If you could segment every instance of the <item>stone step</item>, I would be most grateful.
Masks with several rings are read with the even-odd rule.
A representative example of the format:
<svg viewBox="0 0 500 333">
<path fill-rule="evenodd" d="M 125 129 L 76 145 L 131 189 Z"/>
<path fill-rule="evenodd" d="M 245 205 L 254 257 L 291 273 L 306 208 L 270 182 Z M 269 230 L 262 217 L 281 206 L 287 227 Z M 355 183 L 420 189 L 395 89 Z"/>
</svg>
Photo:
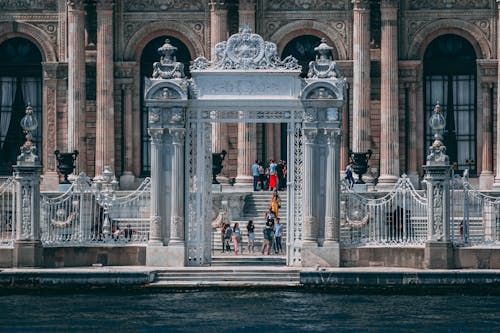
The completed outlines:
<svg viewBox="0 0 500 333">
<path fill-rule="evenodd" d="M 283 256 L 246 256 L 243 255 L 239 256 L 212 256 L 212 266 L 286 266 L 286 258 Z"/>
<path fill-rule="evenodd" d="M 300 272 L 297 270 L 292 270 L 284 268 L 283 270 L 269 269 L 257 267 L 253 267 L 246 269 L 222 269 L 215 267 L 211 269 L 200 269 L 194 270 L 190 269 L 157 271 L 155 278 L 155 282 L 150 285 L 177 286 L 210 285 L 216 286 L 219 285 L 276 285 L 291 286 L 300 284 Z"/>
</svg>

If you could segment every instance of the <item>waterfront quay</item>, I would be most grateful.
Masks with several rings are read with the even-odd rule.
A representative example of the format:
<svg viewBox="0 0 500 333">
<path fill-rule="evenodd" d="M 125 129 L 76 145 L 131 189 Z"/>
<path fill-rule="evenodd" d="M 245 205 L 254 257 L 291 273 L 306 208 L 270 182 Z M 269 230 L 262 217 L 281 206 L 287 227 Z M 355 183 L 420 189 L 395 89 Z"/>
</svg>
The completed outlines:
<svg viewBox="0 0 500 333">
<path fill-rule="evenodd" d="M 0 286 L 5 290 L 10 288 L 85 287 L 155 287 L 174 288 L 207 287 L 325 287 L 370 287 L 453 286 L 459 287 L 488 286 L 497 289 L 500 285 L 500 270 L 455 269 L 443 270 L 430 270 L 407 268 L 385 267 L 325 268 L 263 267 L 254 266 L 188 267 L 177 268 L 165 267 L 131 266 L 106 266 L 104 267 L 83 267 L 46 269 L 24 268 L 9 268 L 0 270 Z"/>
</svg>

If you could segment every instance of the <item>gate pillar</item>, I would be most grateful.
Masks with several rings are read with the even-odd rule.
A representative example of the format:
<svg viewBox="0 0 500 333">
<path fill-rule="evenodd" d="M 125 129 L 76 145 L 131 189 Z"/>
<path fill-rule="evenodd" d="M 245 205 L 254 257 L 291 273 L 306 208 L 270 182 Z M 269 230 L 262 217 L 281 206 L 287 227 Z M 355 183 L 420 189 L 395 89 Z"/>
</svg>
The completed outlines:
<svg viewBox="0 0 500 333">
<path fill-rule="evenodd" d="M 151 79 L 146 82 L 145 104 L 149 113 L 149 119 L 148 130 L 151 136 L 151 208 L 150 237 L 146 252 L 146 264 L 150 266 L 169 266 L 173 267 L 186 266 L 186 251 L 184 239 L 185 201 L 184 161 L 185 155 L 185 147 L 184 143 L 186 118 L 186 109 L 188 101 L 188 82 L 184 75 L 184 65 L 176 61 L 173 55 L 177 49 L 166 40 L 164 45 L 157 50 L 161 55 L 160 61 L 153 64 L 153 74 Z"/>
<path fill-rule="evenodd" d="M 305 109 L 303 127 L 304 149 L 304 219 L 301 266 L 313 266 L 338 267 L 340 263 L 339 230 L 340 216 L 340 165 L 341 109 L 344 102 L 345 79 L 341 77 L 336 64 L 329 55 L 332 49 L 324 41 L 315 49 L 320 55 L 315 61 L 310 62 L 307 83 L 301 95 L 303 105 Z"/>
<path fill-rule="evenodd" d="M 26 142 L 21 148 L 21 153 L 17 159 L 17 163 L 14 167 L 14 178 L 17 184 L 17 190 L 18 196 L 16 204 L 16 230 L 13 254 L 13 266 L 18 267 L 38 267 L 42 265 L 43 259 L 43 250 L 40 238 L 40 173 L 42 168 L 40 164 L 40 160 L 36 154 L 37 150 L 31 141 L 31 132 L 37 128 L 37 122 L 32 116 L 32 110 L 29 105 L 26 110 L 26 114 L 21 121 L 21 125 L 26 133 Z"/>
<path fill-rule="evenodd" d="M 453 268 L 453 248 L 450 239 L 450 187 L 449 189 L 451 167 L 448 156 L 446 154 L 446 148 L 442 142 L 441 132 L 444 128 L 446 122 L 440 112 L 440 107 L 438 103 L 434 109 L 434 113 L 430 120 L 431 127 L 435 133 L 435 140 L 429 149 L 430 153 L 427 157 L 426 165 L 423 167 L 425 171 L 425 177 L 424 181 L 427 188 L 428 207 L 427 218 L 427 240 L 424 253 L 424 267 L 434 269 L 442 269 Z"/>
</svg>

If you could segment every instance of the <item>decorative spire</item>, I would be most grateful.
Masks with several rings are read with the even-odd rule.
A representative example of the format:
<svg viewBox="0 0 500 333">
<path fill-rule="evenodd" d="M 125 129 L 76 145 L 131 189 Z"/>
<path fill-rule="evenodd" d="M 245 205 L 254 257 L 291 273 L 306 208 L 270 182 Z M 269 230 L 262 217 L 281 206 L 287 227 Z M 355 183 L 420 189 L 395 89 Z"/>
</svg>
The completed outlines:
<svg viewBox="0 0 500 333">
<path fill-rule="evenodd" d="M 449 158 L 446 154 L 446 148 L 442 141 L 443 139 L 441 134 L 446 125 L 446 121 L 441 113 L 441 108 L 438 100 L 434 108 L 434 112 L 429 121 L 429 125 L 434 132 L 434 141 L 429 149 L 430 153 L 427 157 L 427 164 L 434 164 L 438 163 L 447 164 L 449 163 Z"/>
<path fill-rule="evenodd" d="M 184 78 L 184 64 L 176 61 L 174 54 L 178 48 L 170 44 L 170 40 L 167 38 L 162 46 L 158 48 L 158 52 L 161 55 L 160 62 L 155 62 L 153 65 L 153 72 L 152 77 L 154 78 L 169 79 Z"/>
<path fill-rule="evenodd" d="M 311 61 L 309 64 L 308 78 L 340 78 L 341 76 L 336 63 L 332 58 L 331 55 L 333 48 L 326 43 L 326 39 L 324 37 L 321 41 L 320 45 L 313 49 L 319 54 L 315 61 Z"/>
<path fill-rule="evenodd" d="M 21 120 L 21 126 L 23 129 L 23 131 L 26 135 L 26 141 L 20 149 L 21 153 L 17 158 L 18 164 L 22 164 L 26 163 L 30 164 L 34 164 L 39 162 L 39 158 L 36 154 L 37 150 L 32 141 L 32 132 L 35 131 L 38 126 L 37 120 L 33 115 L 33 110 L 30 104 L 26 107 L 25 116 Z"/>
</svg>

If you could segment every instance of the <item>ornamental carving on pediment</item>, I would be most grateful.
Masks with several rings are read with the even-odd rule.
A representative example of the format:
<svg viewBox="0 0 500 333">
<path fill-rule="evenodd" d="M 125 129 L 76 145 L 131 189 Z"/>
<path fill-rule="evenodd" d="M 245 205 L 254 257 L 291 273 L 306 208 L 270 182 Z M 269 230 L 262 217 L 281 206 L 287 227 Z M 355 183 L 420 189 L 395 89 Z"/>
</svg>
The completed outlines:
<svg viewBox="0 0 500 333">
<path fill-rule="evenodd" d="M 57 10 L 57 4 L 56 0 L 2 0 L 0 3 L 0 11 L 29 11 L 50 10 Z"/>
<path fill-rule="evenodd" d="M 155 11 L 153 12 L 160 11 L 174 10 L 185 11 L 200 11 L 204 10 L 205 6 L 205 2 L 202 0 L 188 0 L 190 1 L 182 0 L 129 0 L 124 3 L 125 11 L 132 12 Z"/>
<path fill-rule="evenodd" d="M 162 47 L 158 48 L 158 51 L 161 55 L 160 61 L 153 64 L 153 72 L 152 77 L 154 78 L 169 79 L 184 78 L 184 64 L 176 61 L 174 54 L 178 47 L 171 45 L 169 39 L 165 39 L 165 43 Z"/>
<path fill-rule="evenodd" d="M 289 56 L 282 60 L 278 57 L 277 48 L 275 43 L 265 41 L 260 35 L 252 33 L 248 25 L 241 28 L 239 33 L 233 35 L 226 41 L 217 44 L 213 51 L 213 61 L 209 63 L 206 58 L 200 57 L 195 60 L 191 68 L 192 70 L 209 68 L 214 69 L 267 69 L 290 70 L 300 70 L 300 66 L 295 58 Z"/>
<path fill-rule="evenodd" d="M 265 10 L 284 10 L 293 11 L 306 10 L 315 11 L 336 10 L 340 10 L 344 9 L 348 6 L 349 2 L 348 0 L 339 1 L 323 0 L 267 0 L 265 4 Z"/>
<path fill-rule="evenodd" d="M 414 0 L 412 1 L 408 1 L 408 8 L 411 9 L 487 9 L 491 8 L 491 0 Z"/>
</svg>

